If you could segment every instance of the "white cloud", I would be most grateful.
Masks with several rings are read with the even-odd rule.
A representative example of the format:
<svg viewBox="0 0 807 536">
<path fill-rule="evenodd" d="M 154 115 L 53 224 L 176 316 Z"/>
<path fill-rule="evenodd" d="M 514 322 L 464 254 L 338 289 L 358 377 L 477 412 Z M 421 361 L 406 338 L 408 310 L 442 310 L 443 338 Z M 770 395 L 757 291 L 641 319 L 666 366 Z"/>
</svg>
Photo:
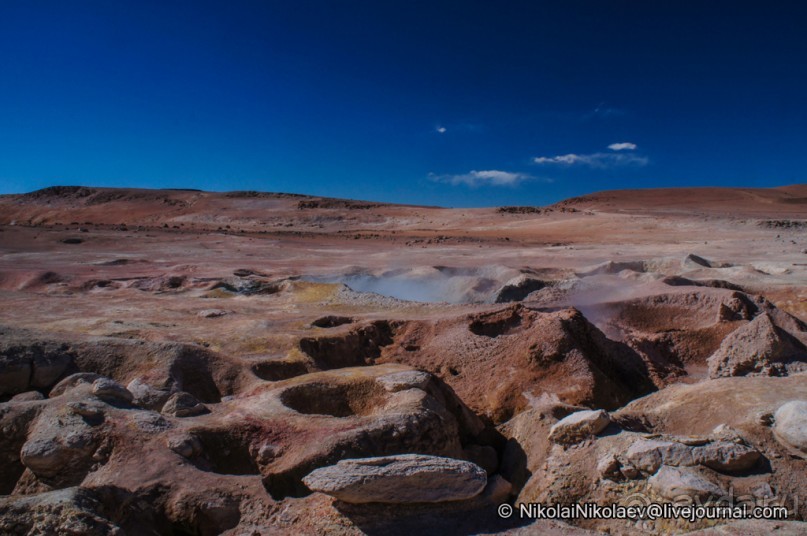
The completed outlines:
<svg viewBox="0 0 807 536">
<path fill-rule="evenodd" d="M 648 164 L 649 160 L 648 158 L 631 154 L 602 153 L 584 154 L 577 154 L 572 153 L 564 155 L 560 155 L 549 157 L 543 156 L 533 158 L 533 163 L 541 165 L 560 165 L 564 166 L 583 165 L 595 168 L 604 168 L 614 166 L 625 166 L 629 165 L 638 166 L 643 166 Z"/>
<path fill-rule="evenodd" d="M 442 126 L 438 126 L 437 128 L 436 126 L 436 131 L 441 134 L 445 133 L 447 130 L 446 128 Z"/>
<path fill-rule="evenodd" d="M 577 163 L 586 163 L 594 155 L 579 155 L 571 153 L 564 155 L 559 155 L 551 157 L 536 157 L 532 160 L 537 164 L 564 164 L 569 165 Z"/>
<path fill-rule="evenodd" d="M 636 144 L 629 142 L 622 142 L 618 143 L 614 143 L 608 146 L 608 148 L 614 151 L 630 150 L 634 150 L 638 147 Z"/>
<path fill-rule="evenodd" d="M 467 174 L 453 175 L 440 175 L 430 174 L 429 177 L 433 180 L 440 182 L 445 182 L 454 185 L 464 185 L 473 187 L 485 185 L 496 186 L 512 186 L 529 179 L 535 178 L 528 174 L 516 172 L 512 172 L 497 170 L 473 170 Z"/>
</svg>

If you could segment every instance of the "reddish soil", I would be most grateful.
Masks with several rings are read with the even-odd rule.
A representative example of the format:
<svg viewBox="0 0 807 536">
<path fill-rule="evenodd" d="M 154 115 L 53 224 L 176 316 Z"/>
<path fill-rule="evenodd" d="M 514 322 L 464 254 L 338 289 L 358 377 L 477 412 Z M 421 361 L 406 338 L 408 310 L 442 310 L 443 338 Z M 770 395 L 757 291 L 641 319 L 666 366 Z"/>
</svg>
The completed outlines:
<svg viewBox="0 0 807 536">
<path fill-rule="evenodd" d="M 797 387 L 807 347 L 807 184 L 773 189 L 687 189 L 602 192 L 539 208 L 446 209 L 268 193 L 54 187 L 28 194 L 0 196 L 0 416 L 5 434 L 0 451 L 7 470 L 0 481 L 0 513 L 27 530 L 58 530 L 78 515 L 99 535 L 118 527 L 129 533 L 178 534 L 322 533 L 371 534 L 425 530 L 419 520 L 462 533 L 542 530 L 557 534 L 597 529 L 630 534 L 642 531 L 613 523 L 508 525 L 491 513 L 492 498 L 451 505 L 417 505 L 394 511 L 385 506 L 346 506 L 306 489 L 299 480 L 309 471 L 342 458 L 413 452 L 493 460 L 489 473 L 510 479 L 514 489 L 499 501 L 535 498 L 539 486 L 563 486 L 542 463 L 554 455 L 546 436 L 549 426 L 574 408 L 601 408 L 618 413 L 622 427 L 644 427 L 641 433 L 702 434 L 733 419 L 729 412 L 716 418 L 706 401 L 748 384 L 749 408 L 783 402 L 762 394 L 777 378 L 708 379 L 709 359 L 732 333 L 765 312 L 796 354 L 778 365 L 788 398 L 804 397 Z M 103 408 L 103 425 L 65 415 L 74 410 L 89 414 L 90 384 L 77 383 L 57 397 L 50 389 L 74 373 L 94 373 L 130 387 L 135 379 L 156 390 L 154 408 L 144 399 Z M 65 479 L 51 477 L 23 455 L 36 438 L 55 438 L 70 425 L 87 437 L 86 446 L 68 451 L 76 460 Z M 430 383 L 393 396 L 377 384 L 381 375 L 412 368 L 432 374 Z M 777 476 L 776 470 L 806 474 L 804 460 L 769 456 L 770 483 L 798 491 L 805 479 Z M 158 413 L 166 396 L 188 392 L 205 410 L 188 417 Z M 747 440 L 779 456 L 768 428 L 742 419 Z M 580 474 L 595 474 L 597 461 L 581 450 L 567 459 L 585 465 Z M 579 495 L 600 499 L 596 482 L 572 479 Z M 44 524 L 27 526 L 26 509 L 35 509 Z M 541 474 L 528 484 L 527 469 Z"/>
</svg>

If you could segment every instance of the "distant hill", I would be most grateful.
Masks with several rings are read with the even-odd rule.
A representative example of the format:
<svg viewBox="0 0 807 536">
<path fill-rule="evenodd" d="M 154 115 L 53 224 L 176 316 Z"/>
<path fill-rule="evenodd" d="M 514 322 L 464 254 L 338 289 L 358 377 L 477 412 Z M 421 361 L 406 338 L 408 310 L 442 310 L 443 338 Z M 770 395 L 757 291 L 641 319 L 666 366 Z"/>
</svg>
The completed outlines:
<svg viewBox="0 0 807 536">
<path fill-rule="evenodd" d="M 484 224 L 496 229 L 507 218 L 520 221 L 531 218 L 573 213 L 678 214 L 711 215 L 772 220 L 779 219 L 807 219 L 807 185 L 795 185 L 779 188 L 676 188 L 603 191 L 565 200 L 548 207 L 497 207 L 470 209 L 405 205 L 294 194 L 250 191 L 208 192 L 199 190 L 108 188 L 73 186 L 55 186 L 24 194 L 0 195 L 0 224 L 50 225 L 115 225 L 207 229 L 280 230 L 285 227 L 299 227 L 316 233 L 319 229 L 335 232 L 349 232 L 360 229 L 394 230 L 406 225 L 413 229 L 441 225 L 461 231 L 469 225 Z"/>
<path fill-rule="evenodd" d="M 780 214 L 784 217 L 807 217 L 807 183 L 775 188 L 720 188 L 716 187 L 639 189 L 603 191 L 561 201 L 556 206 L 583 209 L 597 209 L 606 211 L 655 213 L 662 212 L 694 211 L 751 216 Z"/>
</svg>

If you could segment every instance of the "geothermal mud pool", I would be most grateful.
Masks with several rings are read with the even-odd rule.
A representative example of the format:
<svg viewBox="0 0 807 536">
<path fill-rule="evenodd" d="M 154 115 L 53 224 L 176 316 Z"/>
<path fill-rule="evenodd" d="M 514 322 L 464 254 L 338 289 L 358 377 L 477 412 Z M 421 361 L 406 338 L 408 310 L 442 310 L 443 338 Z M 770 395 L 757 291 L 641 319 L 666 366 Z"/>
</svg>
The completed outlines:
<svg viewBox="0 0 807 536">
<path fill-rule="evenodd" d="M 0 198 L 0 528 L 2 534 L 595 534 L 599 533 L 804 534 L 807 464 L 807 187 L 781 189 L 613 192 L 579 198 L 545 208 L 437 209 L 252 192 L 145 191 L 63 187 Z M 788 508 L 788 520 L 556 520 L 502 519 L 496 512 L 501 504 L 627 504 L 730 498 Z"/>
</svg>

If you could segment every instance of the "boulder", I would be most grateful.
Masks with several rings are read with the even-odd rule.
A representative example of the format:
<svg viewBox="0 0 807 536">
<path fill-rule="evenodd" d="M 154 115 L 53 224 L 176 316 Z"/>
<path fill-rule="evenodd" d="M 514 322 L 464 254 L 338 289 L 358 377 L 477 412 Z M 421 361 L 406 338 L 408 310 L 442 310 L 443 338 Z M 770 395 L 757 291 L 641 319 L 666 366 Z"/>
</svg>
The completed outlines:
<svg viewBox="0 0 807 536">
<path fill-rule="evenodd" d="M 199 440 L 194 436 L 185 434 L 168 437 L 166 441 L 167 447 L 178 454 L 186 458 L 191 458 L 201 453 L 202 451 L 202 446 Z"/>
<path fill-rule="evenodd" d="M 127 413 L 127 425 L 131 429 L 150 434 L 156 434 L 172 427 L 171 423 L 165 420 L 163 416 L 153 411 L 148 411 L 136 410 Z"/>
<path fill-rule="evenodd" d="M 721 488 L 692 470 L 664 465 L 653 476 L 648 479 L 648 486 L 657 494 L 667 499 L 678 501 L 686 497 L 703 501 L 712 498 L 718 498 L 726 494 Z"/>
<path fill-rule="evenodd" d="M 754 466 L 761 457 L 760 452 L 754 448 L 739 442 L 723 441 L 715 441 L 693 449 L 695 453 L 695 457 L 699 464 L 708 467 L 717 471 L 728 472 L 735 472 L 747 470 Z"/>
<path fill-rule="evenodd" d="M 607 412 L 603 410 L 586 410 L 573 413 L 559 421 L 551 428 L 549 435 L 550 440 L 556 443 L 567 444 L 571 444 L 576 443 L 597 434 L 607 427 L 611 420 Z"/>
<path fill-rule="evenodd" d="M 101 536 L 120 535 L 125 533 L 115 524 L 97 513 L 103 511 L 101 503 L 91 490 L 75 487 L 31 495 L 0 497 L 0 534 L 69 534 L 89 536 Z"/>
<path fill-rule="evenodd" d="M 200 402 L 194 397 L 188 393 L 184 392 L 177 392 L 170 396 L 162 408 L 161 413 L 168 416 L 179 417 L 189 417 L 203 414 L 208 412 L 206 406 Z"/>
<path fill-rule="evenodd" d="M 413 454 L 393 456 L 342 460 L 335 465 L 316 469 L 302 480 L 309 489 L 327 494 L 347 503 L 430 503 L 470 499 L 482 492 L 488 482 L 485 470 L 470 462 L 450 458 Z"/>
<path fill-rule="evenodd" d="M 170 391 L 163 389 L 159 389 L 148 384 L 139 378 L 134 378 L 127 386 L 128 391 L 132 393 L 133 397 L 133 403 L 140 407 L 152 410 L 160 410 L 171 395 Z"/>
<path fill-rule="evenodd" d="M 49 398 L 53 398 L 61 395 L 80 384 L 93 384 L 98 379 L 103 377 L 94 373 L 76 373 L 71 375 L 70 375 L 58 382 L 51 390 L 49 394 Z"/>
<path fill-rule="evenodd" d="M 625 461 L 636 469 L 646 474 L 653 474 L 663 465 L 676 467 L 702 465 L 718 471 L 735 472 L 750 469 L 762 455 L 756 449 L 739 442 L 721 440 L 717 441 L 706 440 L 694 442 L 698 444 L 687 444 L 681 440 L 674 440 L 642 439 L 634 442 L 625 453 Z"/>
<path fill-rule="evenodd" d="M 117 382 L 109 378 L 97 378 L 93 383 L 92 390 L 93 395 L 103 400 L 111 402 L 121 402 L 127 404 L 133 402 L 133 394 Z"/>
<path fill-rule="evenodd" d="M 205 309 L 198 312 L 197 316 L 201 318 L 216 318 L 224 316 L 228 314 L 228 312 L 224 310 L 220 309 Z"/>
<path fill-rule="evenodd" d="M 653 439 L 647 440 L 642 439 L 634 442 L 625 453 L 625 459 L 633 467 L 646 474 L 654 474 L 662 465 L 675 466 L 692 466 L 697 464 L 692 448 L 679 442 Z"/>
<path fill-rule="evenodd" d="M 598 460 L 597 467 L 597 472 L 602 479 L 617 480 L 622 476 L 620 470 L 620 463 L 616 456 L 612 453 L 609 453 Z"/>
<path fill-rule="evenodd" d="M 43 394 L 37 391 L 28 391 L 26 392 L 20 393 L 13 396 L 10 400 L 12 402 L 22 402 L 33 401 L 44 400 L 45 398 Z"/>
<path fill-rule="evenodd" d="M 786 403 L 779 407 L 774 416 L 774 424 L 773 429 L 774 435 L 778 441 L 788 448 L 799 452 L 803 457 L 807 457 L 807 401 L 801 400 L 795 400 Z"/>
<path fill-rule="evenodd" d="M 98 440 L 92 428 L 78 415 L 61 416 L 54 414 L 48 414 L 38 419 L 31 434 L 21 449 L 20 460 L 37 478 L 49 485 L 55 486 L 74 485 L 79 484 L 94 462 L 93 457 L 98 445 Z"/>
<path fill-rule="evenodd" d="M 737 329 L 724 339 L 717 351 L 708 360 L 710 378 L 733 376 L 742 376 L 754 373 L 762 373 L 768 375 L 780 375 L 784 370 L 784 364 L 790 360 L 807 360 L 807 351 L 799 341 L 774 324 L 773 320 L 768 313 L 762 313 L 747 324 Z"/>
</svg>

